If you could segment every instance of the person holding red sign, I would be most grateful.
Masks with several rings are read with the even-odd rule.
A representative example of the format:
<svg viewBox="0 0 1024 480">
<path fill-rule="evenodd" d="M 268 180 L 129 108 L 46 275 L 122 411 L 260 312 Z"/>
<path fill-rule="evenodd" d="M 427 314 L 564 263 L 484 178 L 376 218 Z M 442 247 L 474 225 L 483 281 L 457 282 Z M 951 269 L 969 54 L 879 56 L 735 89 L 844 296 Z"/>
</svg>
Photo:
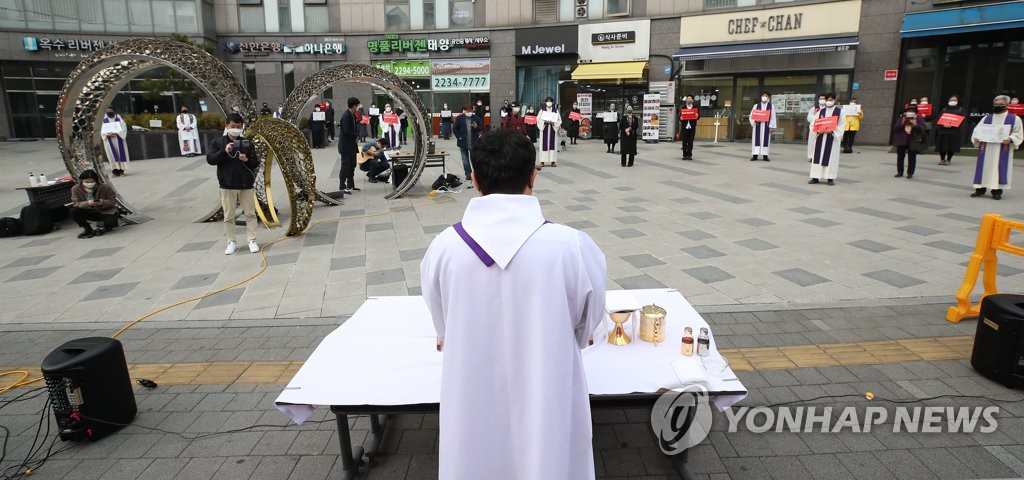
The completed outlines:
<svg viewBox="0 0 1024 480">
<path fill-rule="evenodd" d="M 685 99 L 685 105 L 680 110 L 680 115 L 679 130 L 676 137 L 682 141 L 682 160 L 692 160 L 693 147 L 697 124 L 699 117 L 699 111 L 694 104 L 694 97 L 688 94 Z"/>
<path fill-rule="evenodd" d="M 395 148 L 400 147 L 399 128 L 399 119 L 397 114 L 393 110 L 391 104 L 385 104 L 384 113 L 382 116 L 383 130 L 383 137 L 388 139 L 388 143 Z"/>
<path fill-rule="evenodd" d="M 952 95 L 945 106 L 940 110 L 936 138 L 936 147 L 940 157 L 939 165 L 950 165 L 953 155 L 961 150 L 961 134 L 962 122 L 967 114 L 965 108 L 960 106 L 958 96 Z M 944 120 L 944 118 L 951 121 L 956 118 L 952 116 L 960 117 L 959 122 L 954 125 Z"/>
<path fill-rule="evenodd" d="M 566 124 L 566 133 L 572 145 L 576 145 L 579 134 L 580 121 L 582 117 L 581 111 L 578 107 L 578 103 L 573 103 L 572 108 L 569 113 L 568 121 Z"/>
<path fill-rule="evenodd" d="M 907 178 L 912 180 L 916 167 L 916 157 L 919 150 L 913 147 L 924 137 L 924 122 L 917 114 L 917 105 L 908 105 L 897 119 L 893 127 L 893 143 L 896 147 L 897 159 L 897 171 L 896 178 L 904 177 L 904 163 L 906 158 L 908 162 Z"/>
<path fill-rule="evenodd" d="M 815 120 L 814 125 L 815 138 L 814 153 L 810 170 L 810 184 L 818 184 L 820 179 L 826 179 L 828 186 L 833 186 L 837 177 L 841 146 L 838 144 L 843 135 L 846 123 L 842 111 L 842 107 L 836 105 L 836 95 L 832 93 L 827 93 L 825 107 L 820 110 Z"/>
<path fill-rule="evenodd" d="M 813 126 L 816 119 L 821 109 L 825 108 L 826 100 L 826 93 L 821 93 L 818 97 L 817 103 L 813 108 L 809 110 L 806 116 L 806 120 L 808 128 L 807 143 L 807 157 L 809 163 L 813 161 L 814 153 L 815 134 Z"/>
<path fill-rule="evenodd" d="M 761 155 L 763 161 L 769 161 L 770 135 L 777 125 L 776 113 L 770 101 L 770 92 L 764 91 L 761 96 L 760 102 L 755 104 L 752 109 L 750 115 L 750 121 L 753 127 L 752 144 L 752 156 L 751 161 L 756 161 L 758 156 Z"/>
</svg>

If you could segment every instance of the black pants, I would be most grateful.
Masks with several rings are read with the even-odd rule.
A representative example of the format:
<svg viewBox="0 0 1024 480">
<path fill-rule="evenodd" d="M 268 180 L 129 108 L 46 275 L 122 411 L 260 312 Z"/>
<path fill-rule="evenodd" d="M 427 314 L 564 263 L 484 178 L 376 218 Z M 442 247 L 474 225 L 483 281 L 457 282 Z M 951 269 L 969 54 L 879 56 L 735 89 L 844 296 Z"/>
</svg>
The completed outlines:
<svg viewBox="0 0 1024 480">
<path fill-rule="evenodd" d="M 857 131 L 850 131 L 848 130 L 844 132 L 841 144 L 842 146 L 842 150 L 846 153 L 851 153 L 854 141 Z"/>
<path fill-rule="evenodd" d="M 680 136 L 682 141 L 683 157 L 687 158 L 691 158 L 693 153 L 694 140 L 695 136 L 695 128 L 687 129 L 684 127 Z"/>
<path fill-rule="evenodd" d="M 621 153 L 621 165 L 624 166 L 632 166 L 634 163 L 635 154 L 631 154 Z M 627 161 L 627 155 L 628 157 L 628 164 Z"/>
<path fill-rule="evenodd" d="M 376 159 L 372 159 L 365 162 L 361 165 L 359 167 L 361 171 L 368 172 L 371 177 L 376 177 L 387 170 L 389 169 L 389 164 L 386 160 Z"/>
<path fill-rule="evenodd" d="M 333 141 L 335 140 L 335 127 L 334 122 L 326 122 L 327 133 L 330 140 Z"/>
<path fill-rule="evenodd" d="M 340 189 L 350 189 L 354 188 L 354 173 L 356 165 L 356 161 L 355 154 L 349 155 L 342 154 L 341 159 L 340 182 Z"/>
<path fill-rule="evenodd" d="M 93 230 L 91 226 L 88 222 L 93 221 L 102 222 L 104 230 L 110 230 L 116 227 L 118 223 L 117 214 L 103 214 L 91 209 L 72 207 L 69 213 L 72 220 L 78 225 L 87 231 Z"/>
<path fill-rule="evenodd" d="M 400 125 L 399 138 L 400 143 L 404 145 L 408 143 L 407 137 L 407 133 L 408 123 L 403 121 Z"/>
<path fill-rule="evenodd" d="M 325 133 L 324 127 L 321 125 L 318 126 L 314 125 L 311 132 L 312 142 L 312 148 L 323 148 L 325 145 L 325 141 L 324 137 Z"/>
<path fill-rule="evenodd" d="M 914 175 L 916 164 L 917 151 L 909 150 L 907 146 L 903 146 L 897 146 L 897 173 L 902 174 L 904 173 L 904 158 L 906 155 L 908 162 L 908 167 L 906 171 L 907 175 Z"/>
</svg>

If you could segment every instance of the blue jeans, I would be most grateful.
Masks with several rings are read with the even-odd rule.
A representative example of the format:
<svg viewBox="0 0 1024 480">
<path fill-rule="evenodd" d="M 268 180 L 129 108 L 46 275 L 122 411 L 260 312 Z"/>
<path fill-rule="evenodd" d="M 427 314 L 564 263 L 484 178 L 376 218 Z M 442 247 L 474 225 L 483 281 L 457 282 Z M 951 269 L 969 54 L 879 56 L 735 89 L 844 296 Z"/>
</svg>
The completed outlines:
<svg viewBox="0 0 1024 480">
<path fill-rule="evenodd" d="M 465 177 L 466 181 L 470 181 L 471 177 L 472 168 L 470 160 L 470 151 L 468 148 L 464 148 L 460 147 L 460 151 L 463 165 L 465 173 Z"/>
</svg>

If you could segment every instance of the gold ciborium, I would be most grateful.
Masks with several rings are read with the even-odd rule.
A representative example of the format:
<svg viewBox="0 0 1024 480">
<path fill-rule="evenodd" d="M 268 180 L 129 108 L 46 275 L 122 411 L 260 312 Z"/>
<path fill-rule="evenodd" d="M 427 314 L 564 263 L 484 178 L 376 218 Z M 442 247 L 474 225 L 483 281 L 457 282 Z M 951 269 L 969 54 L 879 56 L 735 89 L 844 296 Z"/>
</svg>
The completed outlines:
<svg viewBox="0 0 1024 480">
<path fill-rule="evenodd" d="M 663 342 L 665 337 L 665 326 L 666 310 L 653 304 L 642 307 L 640 313 L 640 337 L 643 341 L 657 344 Z"/>
<path fill-rule="evenodd" d="M 609 316 L 614 323 L 614 327 L 608 336 L 608 342 L 614 345 L 623 346 L 630 344 L 632 341 L 631 337 L 627 334 L 623 326 L 625 322 L 629 321 L 633 314 L 634 310 L 623 311 L 609 312 Z"/>
</svg>

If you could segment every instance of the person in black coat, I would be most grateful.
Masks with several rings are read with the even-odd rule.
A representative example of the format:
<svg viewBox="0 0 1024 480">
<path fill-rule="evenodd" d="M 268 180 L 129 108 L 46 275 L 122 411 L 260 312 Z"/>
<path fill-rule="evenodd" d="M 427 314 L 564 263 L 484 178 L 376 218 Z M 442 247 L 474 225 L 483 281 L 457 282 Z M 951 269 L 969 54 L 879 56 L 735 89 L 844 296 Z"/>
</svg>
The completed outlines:
<svg viewBox="0 0 1024 480">
<path fill-rule="evenodd" d="M 478 137 L 483 126 L 483 121 L 475 114 L 473 109 L 467 104 L 463 109 L 463 113 L 454 119 L 452 130 L 457 140 L 457 144 L 460 150 L 466 180 L 471 180 L 471 174 L 472 170 L 470 153 L 473 145 Z"/>
<path fill-rule="evenodd" d="M 913 148 L 913 140 L 925 134 L 925 126 L 924 119 L 917 116 L 917 106 L 909 105 L 897 119 L 893 127 L 893 143 L 896 147 L 897 159 L 897 177 L 904 177 L 904 157 L 908 160 L 907 178 L 912 180 L 916 167 L 916 159 L 918 151 Z"/>
<path fill-rule="evenodd" d="M 579 134 L 580 121 L 569 118 L 565 124 L 566 135 L 570 140 L 572 145 L 576 145 Z M 578 114 L 582 114 L 576 103 L 573 103 L 572 108 L 569 112 L 574 112 Z"/>
<path fill-rule="evenodd" d="M 310 117 L 310 124 L 312 132 L 312 148 L 324 148 L 325 144 L 325 134 L 326 114 L 321 109 L 320 105 L 316 105 L 313 112 Z M 323 115 L 322 120 L 317 118 Z"/>
<path fill-rule="evenodd" d="M 525 124 L 528 136 L 532 143 L 536 144 L 537 139 L 539 135 L 539 130 L 538 126 L 535 122 L 534 124 Z M 536 117 L 537 115 L 533 105 L 528 105 L 526 115 L 532 116 Z"/>
<path fill-rule="evenodd" d="M 602 136 L 607 148 L 607 153 L 614 153 L 615 146 L 618 141 L 619 128 L 618 127 L 617 122 L 605 121 L 603 124 L 603 129 Z M 609 107 L 609 113 L 617 113 L 615 104 L 611 103 Z"/>
<path fill-rule="evenodd" d="M 627 106 L 625 115 L 618 121 L 618 129 L 621 141 L 620 153 L 621 159 L 621 166 L 626 167 L 632 167 L 634 163 L 634 159 L 637 152 L 637 136 L 640 125 L 639 117 L 633 114 L 633 110 L 631 106 Z"/>
<path fill-rule="evenodd" d="M 940 158 L 939 165 L 950 165 L 953 155 L 960 151 L 961 135 L 961 130 L 963 127 L 963 122 L 961 125 L 956 127 L 949 127 L 936 124 L 936 145 Z M 966 117 L 967 113 L 963 106 L 960 106 L 958 96 L 954 95 L 949 98 L 946 106 L 943 107 L 936 118 L 940 118 L 944 113 L 948 113 L 961 116 Z"/>
<path fill-rule="evenodd" d="M 677 134 L 677 138 L 681 140 L 682 146 L 682 160 L 692 160 L 694 141 L 698 120 L 680 120 Z M 692 95 L 687 95 L 684 104 L 680 110 L 687 110 L 695 108 L 694 99 Z"/>
<path fill-rule="evenodd" d="M 241 205 L 245 215 L 247 240 L 250 252 L 255 253 L 260 252 L 256 241 L 257 219 L 253 191 L 256 178 L 256 170 L 260 164 L 256 151 L 251 141 L 242 137 L 243 119 L 237 112 L 226 116 L 226 134 L 212 141 L 207 151 L 207 160 L 209 164 L 217 167 L 217 175 L 224 218 L 225 236 L 228 242 L 225 254 L 232 255 L 236 250 L 235 231 L 236 205 Z"/>
<path fill-rule="evenodd" d="M 358 128 L 355 113 L 360 102 L 357 98 L 352 97 L 347 100 L 348 109 L 342 113 L 340 123 L 340 140 L 338 144 L 338 150 L 341 157 L 340 188 L 344 193 L 361 190 L 354 185 L 354 173 L 356 166 L 356 158 L 359 149 L 357 144 L 358 134 Z"/>
<path fill-rule="evenodd" d="M 335 110 L 331 101 L 325 101 L 327 108 L 325 112 L 325 125 L 327 129 L 327 134 L 329 141 L 335 141 Z"/>
<path fill-rule="evenodd" d="M 375 104 L 371 104 L 369 114 L 370 119 L 369 122 L 369 137 L 376 138 L 380 135 L 380 110 Z"/>
<path fill-rule="evenodd" d="M 409 125 L 407 115 L 402 108 L 396 108 L 394 111 L 396 115 L 398 115 L 400 123 L 399 124 L 399 139 L 400 145 L 408 145 L 407 132 Z"/>
</svg>

